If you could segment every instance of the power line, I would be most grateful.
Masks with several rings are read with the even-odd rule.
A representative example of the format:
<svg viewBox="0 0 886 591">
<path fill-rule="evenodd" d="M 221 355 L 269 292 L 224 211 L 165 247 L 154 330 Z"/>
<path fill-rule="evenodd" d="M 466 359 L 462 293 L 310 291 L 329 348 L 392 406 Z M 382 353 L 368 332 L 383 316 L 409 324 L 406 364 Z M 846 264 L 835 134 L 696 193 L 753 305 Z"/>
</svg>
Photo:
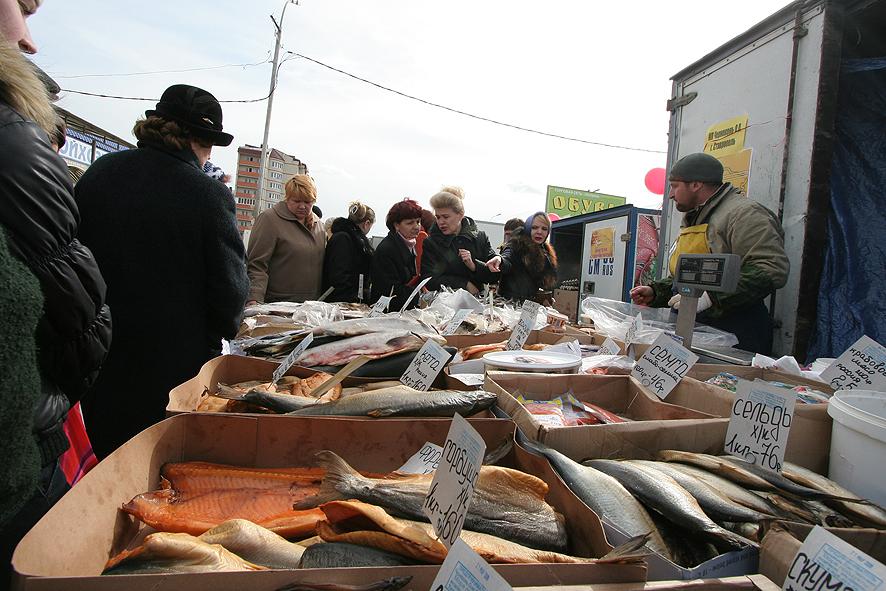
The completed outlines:
<svg viewBox="0 0 886 591">
<path fill-rule="evenodd" d="M 506 127 L 553 138 L 610 148 L 650 153 L 665 154 L 667 151 L 632 147 L 581 139 L 537 130 L 484 117 L 446 106 L 399 91 L 355 75 L 304 55 L 289 51 L 289 53 L 331 70 L 386 91 L 394 93 L 403 97 L 423 103 L 427 105 L 446 110 L 454 113 Z"/>
<path fill-rule="evenodd" d="M 258 66 L 271 62 L 267 55 L 263 61 L 253 63 L 235 64 L 227 64 L 215 66 L 201 67 L 176 70 L 147 71 L 141 72 L 117 73 L 93 74 L 69 75 L 60 75 L 52 74 L 53 77 L 59 79 L 72 79 L 98 77 L 124 77 L 174 73 L 182 73 L 240 67 L 244 68 Z"/>
</svg>

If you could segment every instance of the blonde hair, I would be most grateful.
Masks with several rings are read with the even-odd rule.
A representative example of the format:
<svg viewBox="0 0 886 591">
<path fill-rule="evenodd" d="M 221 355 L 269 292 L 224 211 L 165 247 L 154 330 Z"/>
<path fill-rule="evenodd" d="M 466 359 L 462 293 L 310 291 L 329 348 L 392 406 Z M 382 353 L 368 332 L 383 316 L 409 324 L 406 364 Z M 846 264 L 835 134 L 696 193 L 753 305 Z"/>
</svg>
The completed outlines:
<svg viewBox="0 0 886 591">
<path fill-rule="evenodd" d="M 285 185 L 285 193 L 286 199 L 301 198 L 301 200 L 309 200 L 313 202 L 317 201 L 317 192 L 315 184 L 310 176 L 299 174 L 292 177 Z"/>
<path fill-rule="evenodd" d="M 444 186 L 438 193 L 431 197 L 430 202 L 431 207 L 435 209 L 451 209 L 458 214 L 465 214 L 463 201 L 464 199 L 464 192 L 462 188 L 453 186 Z"/>
<path fill-rule="evenodd" d="M 359 224 L 368 221 L 375 222 L 375 213 L 369 206 L 365 205 L 358 201 L 354 201 L 349 204 L 348 215 L 348 219 L 356 224 Z"/>
<path fill-rule="evenodd" d="M 56 114 L 51 103 L 49 93 L 44 84 L 37 75 L 31 64 L 21 53 L 18 47 L 14 47 L 0 32 L 0 93 L 0 98 L 25 118 L 35 123 L 48 134 L 52 134 L 56 123 Z"/>
</svg>

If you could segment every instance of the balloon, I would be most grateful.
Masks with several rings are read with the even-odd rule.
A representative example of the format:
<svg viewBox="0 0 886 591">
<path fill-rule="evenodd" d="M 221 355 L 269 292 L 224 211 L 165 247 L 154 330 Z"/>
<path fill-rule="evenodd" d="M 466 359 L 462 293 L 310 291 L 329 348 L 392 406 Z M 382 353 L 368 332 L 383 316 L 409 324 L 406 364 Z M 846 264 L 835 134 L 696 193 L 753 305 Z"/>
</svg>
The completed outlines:
<svg viewBox="0 0 886 591">
<path fill-rule="evenodd" d="M 549 213 L 548 216 L 552 223 L 553 222 L 561 219 L 559 215 L 555 213 Z"/>
<path fill-rule="evenodd" d="M 665 168 L 653 168 L 647 172 L 644 181 L 647 189 L 654 194 L 659 195 L 663 195 L 665 190 Z"/>
</svg>

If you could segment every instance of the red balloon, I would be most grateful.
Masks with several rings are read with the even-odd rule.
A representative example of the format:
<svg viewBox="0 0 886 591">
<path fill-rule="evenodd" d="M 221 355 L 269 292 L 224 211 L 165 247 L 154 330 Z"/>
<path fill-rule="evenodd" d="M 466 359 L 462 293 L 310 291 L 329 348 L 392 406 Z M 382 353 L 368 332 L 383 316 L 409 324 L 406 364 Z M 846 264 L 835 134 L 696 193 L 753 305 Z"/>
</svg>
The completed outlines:
<svg viewBox="0 0 886 591">
<path fill-rule="evenodd" d="M 665 168 L 653 168 L 647 172 L 644 181 L 647 189 L 654 194 L 663 196 L 665 188 Z"/>
<path fill-rule="evenodd" d="M 559 215 L 554 213 L 549 213 L 548 216 L 551 221 L 556 221 L 561 219 Z"/>
</svg>

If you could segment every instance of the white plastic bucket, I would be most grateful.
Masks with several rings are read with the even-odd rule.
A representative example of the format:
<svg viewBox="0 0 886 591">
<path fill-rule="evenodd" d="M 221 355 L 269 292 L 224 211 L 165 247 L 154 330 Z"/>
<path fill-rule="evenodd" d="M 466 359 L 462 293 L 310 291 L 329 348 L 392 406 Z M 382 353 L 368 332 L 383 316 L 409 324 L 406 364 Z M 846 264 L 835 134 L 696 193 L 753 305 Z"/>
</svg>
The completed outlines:
<svg viewBox="0 0 886 591">
<path fill-rule="evenodd" d="M 852 492 L 886 506 L 886 473 L 883 462 L 886 457 L 886 393 L 860 390 L 837 391 L 829 401 L 828 412 L 833 420 L 829 467 L 829 477 Z"/>
</svg>

